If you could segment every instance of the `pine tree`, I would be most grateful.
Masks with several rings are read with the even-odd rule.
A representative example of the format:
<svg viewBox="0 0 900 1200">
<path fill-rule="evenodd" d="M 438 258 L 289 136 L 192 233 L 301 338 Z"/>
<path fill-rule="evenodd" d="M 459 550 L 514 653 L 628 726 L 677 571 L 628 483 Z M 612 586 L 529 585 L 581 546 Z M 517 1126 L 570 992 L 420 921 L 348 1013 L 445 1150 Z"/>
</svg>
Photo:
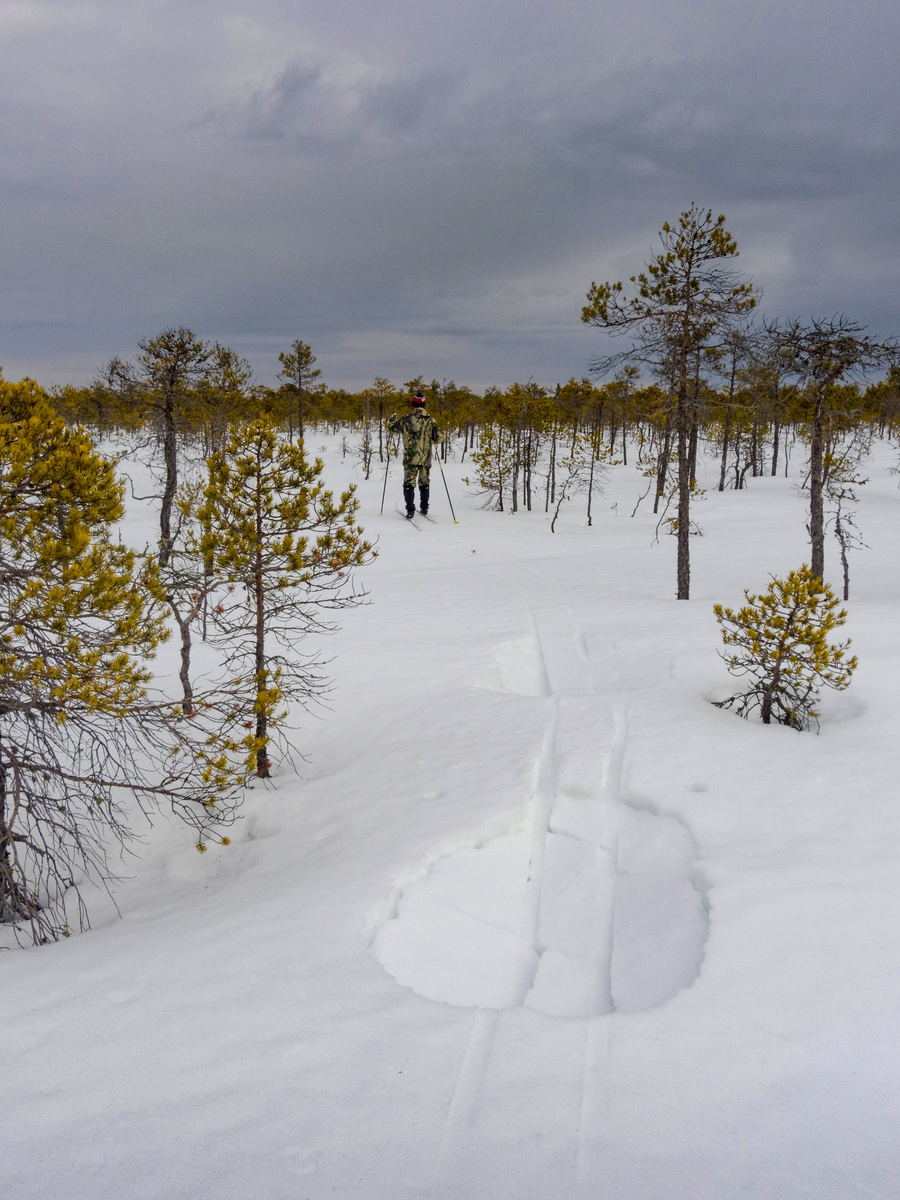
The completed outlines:
<svg viewBox="0 0 900 1200">
<path fill-rule="evenodd" d="M 309 394 L 310 385 L 323 373 L 312 365 L 317 361 L 312 351 L 311 346 L 298 338 L 291 342 L 290 352 L 281 352 L 278 357 L 283 369 L 278 376 L 284 380 L 287 391 L 297 400 L 298 436 L 301 444 L 305 436 L 304 421 L 304 400 Z"/>
<path fill-rule="evenodd" d="M 661 249 L 647 265 L 646 271 L 630 278 L 637 294 L 626 299 L 622 283 L 591 283 L 581 321 L 616 333 L 634 332 L 636 344 L 628 350 L 597 359 L 592 369 L 601 375 L 627 362 L 646 363 L 671 372 L 676 398 L 675 426 L 677 438 L 679 506 L 678 511 L 677 598 L 689 599 L 690 581 L 689 539 L 691 490 L 693 479 L 691 447 L 696 441 L 699 395 L 696 365 L 702 355 L 717 351 L 726 332 L 747 315 L 756 303 L 751 285 L 721 263 L 738 255 L 736 242 L 724 227 L 725 216 L 713 219 L 712 212 L 693 206 L 681 214 L 676 227 L 665 223 L 660 233 Z"/>
<path fill-rule="evenodd" d="M 488 388 L 485 394 L 486 404 L 490 406 L 482 419 L 482 425 L 478 448 L 472 450 L 471 458 L 477 472 L 477 477 L 471 481 L 466 477 L 463 481 L 485 497 L 484 506 L 499 511 L 504 511 L 505 494 L 510 490 L 513 470 L 515 432 L 509 427 L 509 411 L 504 409 L 505 396 L 494 388 Z"/>
<path fill-rule="evenodd" d="M 846 610 L 835 611 L 839 602 L 829 587 L 805 565 L 782 581 L 775 578 L 767 591 L 757 596 L 745 591 L 747 604 L 736 612 L 719 604 L 714 606 L 726 649 L 722 656 L 731 674 L 751 678 L 750 688 L 718 703 L 719 707 L 734 708 L 743 718 L 758 710 L 763 724 L 779 723 L 806 730 L 819 719 L 815 707 L 821 687 L 843 690 L 848 687 L 858 659 L 845 655 L 851 642 L 829 643 L 828 634 L 845 623 Z"/>
<path fill-rule="evenodd" d="M 180 721 L 169 701 L 153 699 L 146 688 L 150 677 L 146 662 L 167 633 L 160 615 L 161 591 L 153 563 L 141 564 L 133 551 L 111 540 L 112 528 L 122 515 L 122 490 L 111 463 L 98 453 L 82 428 L 67 428 L 37 384 L 0 382 L 0 920 L 18 932 L 28 929 L 34 942 L 46 942 L 88 923 L 79 881 L 109 882 L 106 849 L 110 837 L 123 844 L 130 838 L 129 796 L 143 806 L 165 800 L 194 825 L 201 839 L 210 826 L 233 818 L 227 797 L 234 778 L 215 738 L 201 721 L 195 726 Z"/>
<path fill-rule="evenodd" d="M 814 574 L 821 578 L 824 574 L 825 520 L 824 503 L 826 491 L 828 425 L 832 417 L 829 401 L 836 394 L 835 384 L 847 378 L 889 366 L 897 358 L 897 340 L 879 342 L 865 334 L 862 327 L 840 315 L 830 320 L 812 320 L 806 325 L 795 319 L 782 324 L 774 323 L 767 326 L 772 345 L 781 362 L 800 381 L 812 385 L 814 400 L 810 436 L 809 472 L 811 565 Z"/>
<path fill-rule="evenodd" d="M 550 528 L 553 533 L 563 504 L 579 493 L 587 495 L 587 524 L 591 526 L 591 503 L 594 494 L 602 493 L 609 467 L 614 464 L 611 448 L 601 441 L 597 432 L 589 430 L 584 432 L 571 434 L 567 439 L 565 449 L 557 454 L 555 466 L 556 480 L 555 507 Z"/>
<path fill-rule="evenodd" d="M 104 379 L 96 382 L 93 388 L 99 396 L 112 395 L 120 412 L 135 421 L 152 425 L 157 436 L 163 462 L 160 519 L 159 563 L 164 567 L 167 563 L 173 547 L 172 519 L 179 479 L 179 441 L 187 426 L 197 418 L 203 407 L 197 393 L 207 378 L 213 354 L 223 350 L 206 344 L 186 327 L 166 328 L 156 337 L 138 342 L 140 352 L 134 365 L 116 358 L 107 363 Z"/>
<path fill-rule="evenodd" d="M 316 655 L 301 656 L 296 645 L 309 633 L 330 631 L 325 613 L 359 601 L 360 595 L 347 587 L 353 569 L 369 561 L 374 551 L 355 522 L 358 506 L 352 485 L 337 499 L 322 486 L 322 460 L 308 461 L 301 442 L 293 445 L 282 440 L 272 420 L 263 417 L 246 426 L 232 428 L 223 448 L 209 459 L 209 481 L 197 516 L 205 532 L 201 549 L 212 560 L 214 574 L 229 586 L 216 607 L 214 619 L 236 684 L 243 696 L 248 771 L 265 778 L 270 774 L 269 745 L 273 731 L 283 717 L 287 700 L 309 701 L 321 692 L 324 685 Z"/>
</svg>

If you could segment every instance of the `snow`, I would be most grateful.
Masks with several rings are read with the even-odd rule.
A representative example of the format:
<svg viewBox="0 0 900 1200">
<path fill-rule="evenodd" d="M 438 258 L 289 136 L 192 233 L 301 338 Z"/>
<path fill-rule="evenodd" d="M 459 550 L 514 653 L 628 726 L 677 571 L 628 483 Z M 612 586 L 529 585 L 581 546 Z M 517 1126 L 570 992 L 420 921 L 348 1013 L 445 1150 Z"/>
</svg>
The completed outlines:
<svg viewBox="0 0 900 1200">
<path fill-rule="evenodd" d="M 553 536 L 545 513 L 486 513 L 458 481 L 470 468 L 446 464 L 459 524 L 453 524 L 439 478 L 432 489 L 435 523 L 414 531 L 381 504 L 381 477 L 359 482 L 364 527 L 379 538 L 379 560 L 359 577 L 371 594 L 323 648 L 336 684 L 327 713 L 298 714 L 300 759 L 250 793 L 231 845 L 196 854 L 189 829 L 158 819 L 115 893 L 121 916 L 100 891 L 91 899 L 94 930 L 53 946 L 0 954 L 5 1035 L 0 1193 L 6 1200 L 315 1200 L 335 1196 L 357 1200 L 733 1200 L 892 1200 L 900 1191 L 900 809 L 896 779 L 900 561 L 895 550 L 900 494 L 888 471 L 896 450 L 879 446 L 861 499 L 859 523 L 870 549 L 852 555 L 848 633 L 861 663 L 849 692 L 824 698 L 820 736 L 746 722 L 710 704 L 734 688 L 719 658 L 713 602 L 731 604 L 808 559 L 803 501 L 785 478 L 752 480 L 744 492 L 709 493 L 696 509 L 691 602 L 674 600 L 674 539 L 659 538 L 646 501 L 629 517 L 644 482 L 632 467 L 616 469 L 587 529 L 581 500 L 565 507 Z M 153 512 L 134 503 L 125 534 L 136 543 L 153 534 Z M 359 473 L 322 437 L 333 487 Z M 828 545 L 828 568 L 839 583 L 836 546 Z"/>
</svg>

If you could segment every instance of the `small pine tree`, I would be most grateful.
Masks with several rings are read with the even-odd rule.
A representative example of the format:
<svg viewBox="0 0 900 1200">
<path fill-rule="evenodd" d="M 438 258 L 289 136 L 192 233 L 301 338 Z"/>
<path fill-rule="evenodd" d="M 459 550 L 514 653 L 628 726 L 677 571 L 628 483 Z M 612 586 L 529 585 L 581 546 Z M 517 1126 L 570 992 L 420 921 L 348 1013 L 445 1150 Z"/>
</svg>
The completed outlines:
<svg viewBox="0 0 900 1200">
<path fill-rule="evenodd" d="M 846 610 L 835 611 L 839 602 L 830 588 L 805 565 L 782 581 L 774 578 L 767 592 L 755 596 L 745 591 L 747 604 L 736 612 L 721 605 L 713 606 L 727 650 L 721 654 L 731 674 L 750 677 L 753 686 L 718 703 L 718 707 L 734 708 L 743 718 L 758 710 L 763 724 L 775 722 L 806 730 L 819 720 L 814 707 L 821 687 L 845 690 L 857 665 L 856 657 L 846 657 L 849 640 L 839 644 L 828 643 L 828 633 L 846 622 Z"/>
<path fill-rule="evenodd" d="M 306 458 L 302 440 L 293 445 L 283 441 L 274 422 L 261 417 L 245 426 L 232 426 L 221 450 L 210 456 L 208 483 L 196 516 L 203 531 L 198 553 L 227 588 L 213 610 L 218 641 L 227 647 L 226 659 L 247 734 L 243 741 L 248 771 L 263 779 L 269 776 L 269 743 L 290 699 L 307 703 L 322 693 L 325 684 L 317 657 L 304 657 L 297 648 L 304 635 L 331 630 L 326 614 L 358 602 L 362 596 L 351 587 L 352 571 L 373 559 L 374 550 L 355 521 L 358 505 L 352 485 L 337 498 L 322 483 L 323 462 Z"/>
<path fill-rule="evenodd" d="M 279 375 L 285 382 L 286 391 L 297 399 L 298 437 L 302 443 L 305 434 L 304 423 L 304 398 L 308 396 L 310 385 L 322 374 L 321 370 L 313 367 L 317 357 L 312 353 L 311 346 L 298 338 L 291 342 L 290 352 L 279 353 L 279 361 L 283 368 Z"/>
<path fill-rule="evenodd" d="M 504 512 L 504 496 L 510 489 L 513 472 L 513 460 L 514 454 L 513 435 L 500 421 L 486 423 L 482 428 L 478 450 L 472 451 L 471 458 L 477 472 L 477 478 L 471 481 L 467 477 L 464 482 L 485 498 L 484 507 Z"/>
</svg>

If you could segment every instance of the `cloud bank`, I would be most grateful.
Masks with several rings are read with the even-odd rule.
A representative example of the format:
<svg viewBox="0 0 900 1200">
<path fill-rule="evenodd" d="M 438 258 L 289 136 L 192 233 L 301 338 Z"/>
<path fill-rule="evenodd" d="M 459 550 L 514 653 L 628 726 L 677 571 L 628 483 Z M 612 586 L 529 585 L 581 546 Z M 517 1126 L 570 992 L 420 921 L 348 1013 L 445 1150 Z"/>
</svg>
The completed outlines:
<svg viewBox="0 0 900 1200">
<path fill-rule="evenodd" d="M 357 387 L 382 374 L 398 381 L 422 372 L 480 386 L 531 377 L 546 383 L 582 374 L 602 335 L 579 325 L 580 304 L 592 279 L 628 277 L 647 260 L 660 226 L 694 201 L 724 213 L 742 251 L 740 266 L 764 288 L 767 312 L 849 314 L 884 335 L 900 328 L 893 264 L 897 261 L 898 122 L 897 17 L 888 5 L 863 4 L 850 13 L 839 3 L 714 5 L 571 3 L 549 10 L 533 2 L 341 4 L 309 4 L 21 3 L 0 9 L 0 172 L 6 268 L 0 320 L 0 359 L 9 378 L 27 372 L 47 382 L 86 381 L 111 354 L 132 354 L 139 338 L 181 323 L 246 353 L 263 381 L 273 381 L 278 351 L 296 336 L 312 343 L 328 384 Z"/>
</svg>

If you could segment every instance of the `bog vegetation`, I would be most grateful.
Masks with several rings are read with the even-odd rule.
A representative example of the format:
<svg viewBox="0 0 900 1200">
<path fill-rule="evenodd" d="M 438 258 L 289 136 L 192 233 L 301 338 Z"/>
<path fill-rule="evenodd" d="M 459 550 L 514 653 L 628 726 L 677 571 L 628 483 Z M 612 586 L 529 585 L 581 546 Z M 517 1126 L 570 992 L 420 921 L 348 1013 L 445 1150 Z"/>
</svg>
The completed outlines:
<svg viewBox="0 0 900 1200">
<path fill-rule="evenodd" d="M 516 382 L 478 392 L 454 381 L 419 377 L 396 384 L 380 376 L 358 392 L 328 387 L 309 344 L 295 338 L 282 352 L 277 386 L 255 382 L 251 365 L 231 349 L 175 327 L 139 343 L 132 361 L 112 359 L 89 386 L 43 390 L 31 381 L 0 383 L 0 649 L 0 921 L 38 943 L 66 935 L 87 921 L 79 880 L 109 880 L 108 848 L 129 841 L 136 809 L 167 806 L 193 825 L 198 849 L 224 841 L 245 787 L 269 775 L 276 757 L 291 753 L 282 722 L 289 703 L 311 704 L 328 687 L 319 644 L 336 611 L 361 599 L 356 574 L 375 554 L 359 524 L 353 485 L 334 495 L 322 483 L 322 463 L 306 454 L 312 436 L 326 432 L 338 441 L 350 475 L 383 470 L 390 453 L 386 420 L 419 388 L 441 429 L 440 458 L 463 464 L 464 482 L 489 510 L 543 512 L 552 534 L 564 507 L 579 506 L 588 526 L 610 470 L 627 463 L 646 481 L 634 508 L 652 508 L 659 532 L 677 539 L 676 596 L 690 596 L 690 549 L 703 477 L 720 490 L 743 490 L 751 478 L 790 472 L 807 492 L 811 565 L 735 612 L 719 609 L 730 668 L 750 675 L 754 686 L 728 702 L 740 712 L 803 727 L 814 721 L 817 685 L 845 686 L 855 662 L 823 639 L 841 619 L 822 580 L 829 534 L 841 565 L 844 600 L 850 592 L 850 551 L 862 541 L 854 519 L 863 462 L 875 439 L 893 436 L 900 421 L 900 376 L 894 343 L 878 343 L 847 318 L 754 322 L 754 286 L 732 269 L 738 246 L 719 218 L 694 206 L 661 231 L 659 251 L 629 281 L 591 284 L 581 320 L 624 337 L 624 349 L 598 356 L 587 374 L 549 385 Z M 116 540 L 123 499 L 113 460 L 128 456 L 144 460 L 153 474 L 158 537 L 143 550 L 126 549 Z M 154 693 L 150 662 L 165 637 L 174 636 L 179 650 L 179 693 Z M 193 660 L 197 639 L 219 648 L 220 676 L 198 687 Z M 779 642 L 781 623 L 807 631 L 798 643 Z"/>
<path fill-rule="evenodd" d="M 758 710 L 762 724 L 780 723 L 798 729 L 807 729 L 819 719 L 815 707 L 822 689 L 846 690 L 858 661 L 846 653 L 850 642 L 832 643 L 827 636 L 846 621 L 847 611 L 838 607 L 838 601 L 830 588 L 805 564 L 798 570 L 790 572 L 784 581 L 774 578 L 766 592 L 755 596 L 745 591 L 746 604 L 736 612 L 719 604 L 713 608 L 722 631 L 725 650 L 722 656 L 731 674 L 748 679 L 749 686 L 717 705 L 734 709 L 744 717 Z"/>
</svg>

